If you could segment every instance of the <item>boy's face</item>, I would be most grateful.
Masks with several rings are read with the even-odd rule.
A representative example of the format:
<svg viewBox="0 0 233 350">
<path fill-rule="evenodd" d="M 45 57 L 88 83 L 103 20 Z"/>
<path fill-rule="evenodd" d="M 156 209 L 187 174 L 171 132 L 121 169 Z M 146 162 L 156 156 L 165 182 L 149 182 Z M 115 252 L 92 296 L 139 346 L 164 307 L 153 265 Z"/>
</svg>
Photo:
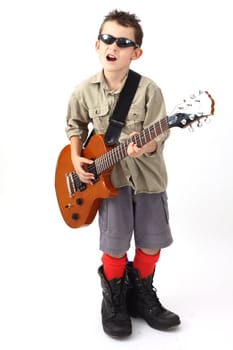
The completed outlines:
<svg viewBox="0 0 233 350">
<path fill-rule="evenodd" d="M 98 52 L 100 60 L 104 70 L 110 72 L 122 70 L 128 71 L 131 61 L 138 59 L 141 55 L 143 51 L 139 48 L 134 47 L 136 46 L 124 47 L 122 48 L 118 46 L 116 41 L 111 44 L 104 43 L 102 40 L 97 40 L 96 45 L 96 51 Z M 101 34 L 108 34 L 116 38 L 124 38 L 129 39 L 135 43 L 135 38 L 134 29 L 129 27 L 124 27 L 120 25 L 115 21 L 108 21 L 103 26 Z"/>
</svg>

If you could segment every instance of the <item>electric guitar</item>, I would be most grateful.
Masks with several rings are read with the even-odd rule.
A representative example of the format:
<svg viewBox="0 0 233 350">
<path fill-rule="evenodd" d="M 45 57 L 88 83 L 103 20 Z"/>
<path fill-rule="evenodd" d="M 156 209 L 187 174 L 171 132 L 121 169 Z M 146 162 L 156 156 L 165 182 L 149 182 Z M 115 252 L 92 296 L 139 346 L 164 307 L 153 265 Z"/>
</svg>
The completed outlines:
<svg viewBox="0 0 233 350">
<path fill-rule="evenodd" d="M 72 228 L 78 228 L 92 223 L 96 215 L 102 200 L 108 198 L 117 196 L 118 190 L 111 184 L 111 172 L 114 165 L 121 160 L 128 156 L 127 151 L 129 143 L 133 142 L 139 147 L 141 147 L 169 129 L 173 127 L 177 127 L 184 128 L 188 126 L 192 128 L 192 124 L 196 122 L 197 126 L 201 126 L 202 120 L 207 120 L 209 116 L 213 115 L 215 102 L 211 95 L 206 91 L 200 91 L 197 95 L 192 95 L 180 104 L 176 106 L 173 112 L 159 121 L 142 130 L 141 132 L 132 136 L 124 142 L 114 147 L 109 147 L 104 144 L 104 135 L 100 134 L 94 134 L 83 148 L 82 153 L 83 157 L 94 160 L 92 164 L 88 166 L 87 171 L 91 172 L 95 175 L 95 179 L 92 184 L 83 183 L 79 178 L 73 167 L 71 159 L 70 145 L 66 145 L 60 153 L 57 162 L 55 174 L 55 188 L 57 199 L 61 214 L 66 224 Z"/>
</svg>

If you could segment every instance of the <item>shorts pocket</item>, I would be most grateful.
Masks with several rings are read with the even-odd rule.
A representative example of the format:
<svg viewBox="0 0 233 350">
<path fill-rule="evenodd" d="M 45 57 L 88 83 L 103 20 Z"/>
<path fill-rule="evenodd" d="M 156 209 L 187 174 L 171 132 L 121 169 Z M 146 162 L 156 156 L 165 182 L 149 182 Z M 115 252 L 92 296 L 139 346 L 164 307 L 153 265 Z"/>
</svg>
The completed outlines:
<svg viewBox="0 0 233 350">
<path fill-rule="evenodd" d="M 163 193 L 162 197 L 161 197 L 163 204 L 164 211 L 167 224 L 169 223 L 169 215 L 168 200 L 167 193 L 165 193 L 167 192 Z"/>
</svg>

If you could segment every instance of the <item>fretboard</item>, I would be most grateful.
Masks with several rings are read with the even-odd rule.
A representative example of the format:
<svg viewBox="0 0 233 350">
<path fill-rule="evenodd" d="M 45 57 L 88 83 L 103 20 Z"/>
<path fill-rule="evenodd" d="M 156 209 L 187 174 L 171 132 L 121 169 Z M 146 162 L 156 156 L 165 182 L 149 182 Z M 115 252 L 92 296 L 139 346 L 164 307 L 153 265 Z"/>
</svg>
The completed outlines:
<svg viewBox="0 0 233 350">
<path fill-rule="evenodd" d="M 135 143 L 139 147 L 141 147 L 157 137 L 164 132 L 169 128 L 168 121 L 167 117 L 163 118 L 163 119 L 144 129 L 139 133 L 134 135 L 128 139 L 124 142 L 118 145 L 100 157 L 95 160 L 95 167 L 97 175 L 101 174 L 101 173 L 115 165 L 118 162 L 128 156 L 127 151 L 128 146 L 131 142 Z"/>
</svg>

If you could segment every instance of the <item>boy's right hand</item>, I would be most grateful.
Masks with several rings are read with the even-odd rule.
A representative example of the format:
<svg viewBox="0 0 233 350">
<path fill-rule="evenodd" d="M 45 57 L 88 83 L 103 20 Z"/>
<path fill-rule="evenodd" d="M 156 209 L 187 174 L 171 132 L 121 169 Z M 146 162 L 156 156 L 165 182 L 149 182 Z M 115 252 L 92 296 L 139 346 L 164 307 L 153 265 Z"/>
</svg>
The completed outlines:
<svg viewBox="0 0 233 350">
<path fill-rule="evenodd" d="M 87 171 L 88 167 L 88 165 L 92 164 L 93 162 L 92 160 L 79 156 L 74 156 L 76 157 L 72 157 L 72 162 L 74 166 L 76 172 L 79 177 L 80 180 L 85 183 L 93 183 L 93 180 L 95 180 L 95 177 L 93 173 Z"/>
</svg>

